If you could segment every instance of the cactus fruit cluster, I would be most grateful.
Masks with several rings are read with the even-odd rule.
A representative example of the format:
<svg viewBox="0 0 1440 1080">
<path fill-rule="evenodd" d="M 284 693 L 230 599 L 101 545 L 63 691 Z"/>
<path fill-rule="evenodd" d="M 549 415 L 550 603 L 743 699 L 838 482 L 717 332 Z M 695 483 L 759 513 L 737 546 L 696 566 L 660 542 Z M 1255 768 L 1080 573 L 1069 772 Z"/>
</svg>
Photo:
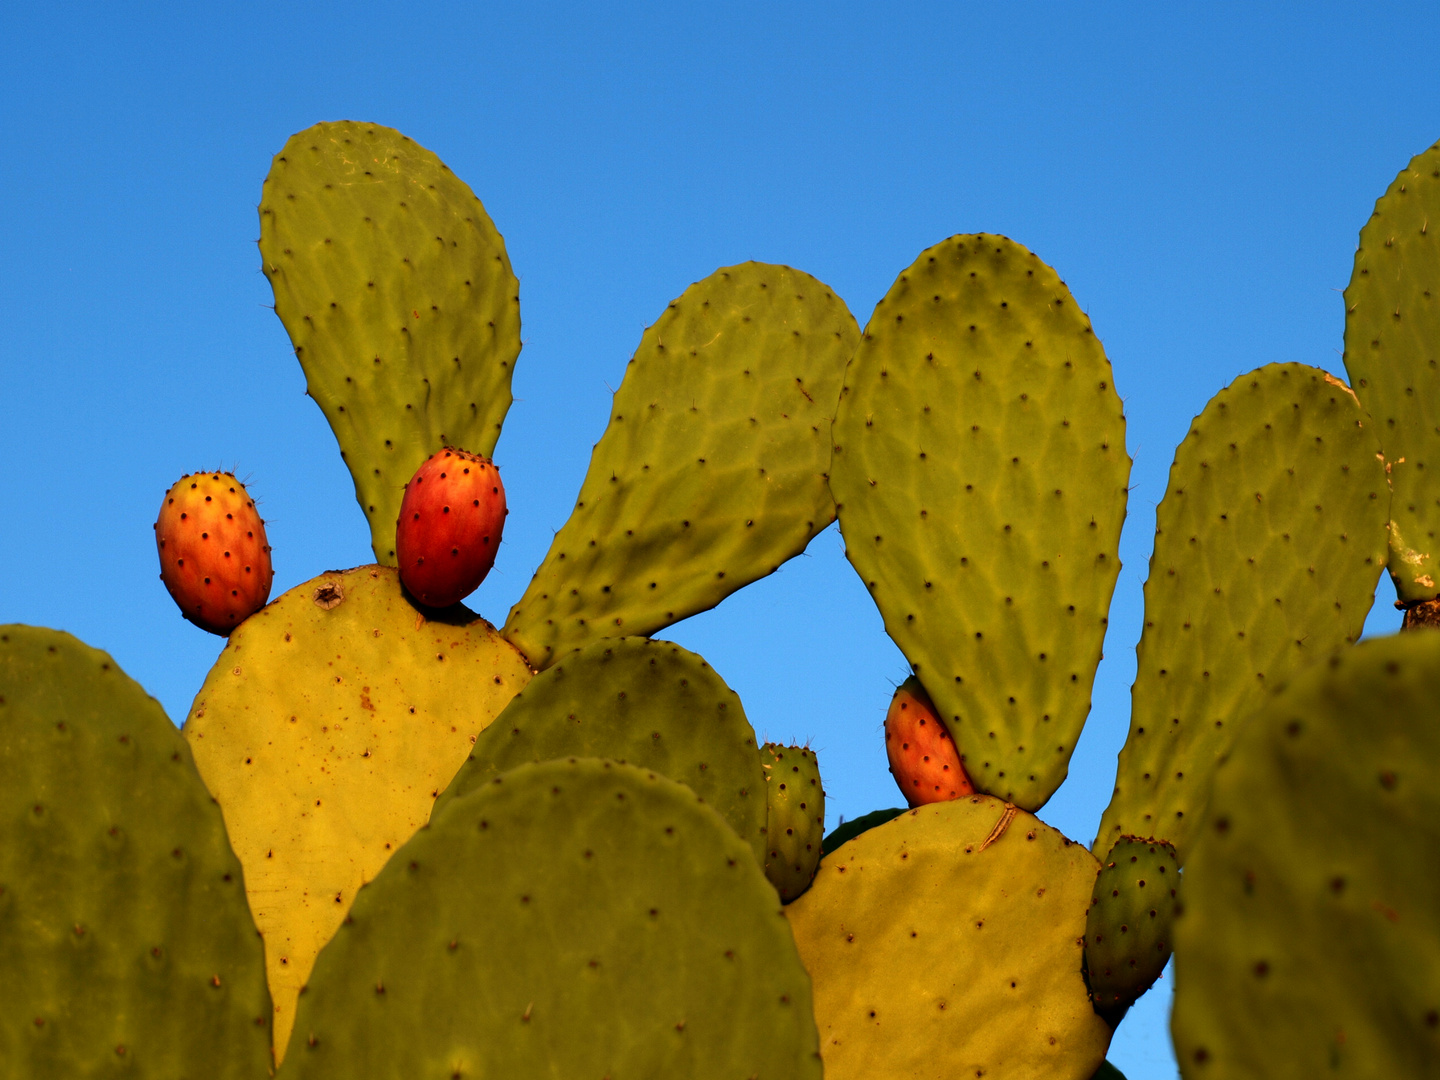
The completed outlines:
<svg viewBox="0 0 1440 1080">
<path fill-rule="evenodd" d="M 55 630 L 0 626 L 0 969 L 9 975 L 0 1027 L 0 1079 L 90 1075 L 258 1077 L 544 1076 L 1116 1078 L 1104 1055 L 1118 1022 L 1176 954 L 1175 1046 L 1185 1079 L 1433 1074 L 1440 1066 L 1440 897 L 1434 884 L 1440 636 L 1427 631 L 1356 645 L 1381 571 L 1388 568 L 1412 627 L 1440 620 L 1433 545 L 1440 496 L 1429 489 L 1440 269 L 1427 224 L 1440 214 L 1440 146 L 1413 160 L 1365 225 L 1347 302 L 1346 364 L 1354 386 L 1304 364 L 1268 364 L 1220 391 L 1189 427 L 1158 508 L 1128 735 L 1098 837 L 1088 851 L 1035 816 L 1063 781 L 1086 718 L 1117 576 L 1130 470 L 1121 397 L 1096 332 L 1057 272 L 1012 239 L 959 235 L 923 251 L 879 302 L 864 332 L 832 289 L 793 268 L 751 262 L 721 269 L 677 296 L 640 338 L 569 518 L 501 627 L 461 604 L 493 564 L 507 510 L 493 453 L 520 348 L 518 286 L 500 235 L 474 194 L 432 152 L 381 126 L 339 121 L 297 133 L 274 159 L 260 202 L 262 265 L 306 378 L 350 468 L 377 564 L 320 574 L 269 603 L 271 557 L 253 500 L 229 473 L 189 475 L 168 492 L 155 530 L 163 580 L 189 620 L 228 639 L 179 731 L 110 658 Z M 826 835 L 821 765 L 813 749 L 759 742 L 739 698 L 703 658 L 652 635 L 775 570 L 838 517 L 848 556 L 911 668 L 885 716 L 885 755 L 909 809 L 875 810 Z"/>
</svg>

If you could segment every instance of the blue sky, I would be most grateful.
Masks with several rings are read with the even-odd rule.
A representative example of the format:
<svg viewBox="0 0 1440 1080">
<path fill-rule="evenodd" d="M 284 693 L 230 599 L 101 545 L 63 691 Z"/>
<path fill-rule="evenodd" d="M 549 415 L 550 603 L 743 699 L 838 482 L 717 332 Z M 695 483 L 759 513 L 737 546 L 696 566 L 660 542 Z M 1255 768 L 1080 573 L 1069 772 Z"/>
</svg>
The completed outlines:
<svg viewBox="0 0 1440 1080">
<path fill-rule="evenodd" d="M 666 302 L 717 267 L 751 259 L 792 264 L 831 284 L 863 324 L 895 276 L 924 248 L 956 232 L 991 231 L 1013 236 L 1058 269 L 1104 341 L 1126 409 L 1134 469 L 1120 580 L 1092 715 L 1067 783 L 1041 816 L 1088 844 L 1108 796 L 1124 731 L 1154 514 L 1175 446 L 1208 398 L 1237 375 L 1270 361 L 1302 361 L 1341 373 L 1342 298 L 1360 226 L 1395 172 L 1440 136 L 1440 87 L 1431 76 L 1440 9 L 1420 4 L 1003 5 L 315 4 L 100 5 L 8 5 L 0 19 L 0 285 L 10 313 L 0 334 L 0 556 L 0 619 L 61 627 L 106 650 L 180 718 L 221 644 L 182 621 L 159 582 L 150 526 L 166 487 L 183 472 L 225 466 L 248 478 L 270 523 L 279 593 L 326 569 L 370 561 L 367 531 L 324 417 L 308 398 L 258 265 L 256 202 L 271 157 L 291 133 L 322 119 L 354 118 L 395 126 L 438 153 L 488 206 L 520 277 L 525 346 L 515 375 L 516 402 L 497 450 L 512 509 L 498 566 L 470 604 L 500 623 L 568 512 L 627 358 Z M 832 821 L 895 802 L 879 730 L 892 687 L 906 671 L 831 529 L 777 574 L 666 634 L 706 656 L 739 692 L 761 736 L 812 741 L 821 755 Z M 1122 1026 L 1111 1057 L 1134 1078 L 1170 1076 L 1163 983 Z M 1399 625 L 1384 582 L 1371 631 Z"/>
</svg>

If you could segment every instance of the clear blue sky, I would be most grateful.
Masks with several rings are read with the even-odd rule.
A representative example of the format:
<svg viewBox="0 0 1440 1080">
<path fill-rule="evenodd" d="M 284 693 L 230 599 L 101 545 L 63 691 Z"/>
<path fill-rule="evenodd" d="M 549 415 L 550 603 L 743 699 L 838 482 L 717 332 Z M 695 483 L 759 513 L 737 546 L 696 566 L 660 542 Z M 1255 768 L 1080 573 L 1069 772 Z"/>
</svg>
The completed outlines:
<svg viewBox="0 0 1440 1080">
<path fill-rule="evenodd" d="M 1237 375 L 1270 361 L 1303 361 L 1341 373 L 1342 301 L 1358 231 L 1394 173 L 1440 136 L 1440 84 L 1432 77 L 1440 9 L 1432 5 L 848 4 L 532 4 L 8 4 L 0 18 L 0 285 L 8 311 L 0 343 L 0 619 L 61 627 L 109 651 L 180 719 L 221 644 L 180 619 L 159 581 L 151 527 L 165 488 L 183 472 L 225 466 L 248 478 L 270 522 L 279 593 L 325 569 L 369 562 L 368 534 L 328 427 L 307 397 L 254 249 L 260 182 L 286 136 L 321 119 L 355 118 L 395 126 L 435 151 L 480 195 L 505 238 L 520 280 L 525 346 L 515 377 L 516 400 L 497 451 L 512 506 L 499 564 L 471 605 L 500 623 L 568 512 L 623 368 L 642 331 L 689 282 L 746 258 L 792 264 L 827 281 L 863 323 L 892 280 L 924 247 L 956 232 L 1004 232 L 1056 267 L 1093 320 L 1125 398 L 1134 474 L 1120 580 L 1092 715 L 1066 785 L 1041 815 L 1083 843 L 1092 840 L 1124 734 L 1154 512 L 1176 444 L 1208 398 Z M 906 671 L 831 529 L 777 574 L 666 634 L 706 656 L 737 690 L 762 737 L 810 740 L 820 751 L 832 821 L 899 801 L 886 771 L 879 726 L 893 686 Z M 1171 1077 L 1164 983 L 1123 1024 L 1111 1056 L 1132 1078 Z M 1371 631 L 1397 626 L 1384 582 Z"/>
</svg>

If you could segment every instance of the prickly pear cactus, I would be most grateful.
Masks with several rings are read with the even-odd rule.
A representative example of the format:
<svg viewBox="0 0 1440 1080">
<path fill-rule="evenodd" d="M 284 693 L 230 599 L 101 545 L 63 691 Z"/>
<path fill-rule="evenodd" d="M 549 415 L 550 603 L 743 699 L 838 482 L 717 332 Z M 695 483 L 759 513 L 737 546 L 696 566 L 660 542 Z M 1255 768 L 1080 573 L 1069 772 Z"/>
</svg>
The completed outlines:
<svg viewBox="0 0 1440 1080">
<path fill-rule="evenodd" d="M 1175 931 L 1175 1000 L 1172 1026 L 1180 1069 L 1187 1080 L 1230 1080 L 1234 1078 L 1415 1077 L 1440 1075 L 1440 878 L 1434 870 L 1440 846 L 1440 635 L 1428 632 L 1364 641 L 1301 673 L 1254 717 L 1216 774 L 1211 799 L 1187 866 Z"/>
<path fill-rule="evenodd" d="M 1085 955 L 1087 979 L 1096 1008 L 1112 1027 L 1116 1027 L 1132 1003 L 1147 991 L 1160 976 L 1172 953 L 1172 936 L 1180 869 L 1173 846 L 1133 836 L 1119 839 L 1104 860 L 1094 888 L 1086 922 Z"/>
<path fill-rule="evenodd" d="M 306 1080 L 346 1077 L 688 1077 L 697 1080 L 819 1080 L 821 1070 L 809 985 L 775 895 L 746 846 L 689 788 L 644 770 L 594 758 L 523 765 L 448 803 L 361 894 L 346 925 L 322 955 L 300 1007 L 297 1042 L 284 1075 Z"/>
<path fill-rule="evenodd" d="M 789 267 L 749 263 L 719 270 L 675 299 L 644 335 L 613 401 L 610 424 L 595 449 L 575 507 L 525 593 L 509 614 L 503 632 L 539 670 L 598 637 L 643 636 L 715 605 L 740 587 L 772 572 L 834 519 L 834 506 L 824 477 L 830 461 L 829 433 L 843 369 L 859 339 L 854 317 L 825 284 Z"/>
<path fill-rule="evenodd" d="M 275 306 L 307 377 L 307 388 L 334 430 L 370 527 L 377 562 L 395 565 L 395 524 L 406 482 L 428 456 L 448 444 L 489 457 L 511 401 L 510 381 L 520 348 L 518 286 L 501 237 L 478 199 L 435 155 L 395 130 L 373 124 L 344 121 L 317 125 L 293 136 L 275 158 L 264 184 L 260 209 L 262 267 L 274 290 Z"/>
<path fill-rule="evenodd" d="M 232 844 L 243 866 L 251 909 L 265 940 L 277 1059 L 284 1058 L 298 994 L 321 947 L 341 925 L 358 891 L 429 817 L 434 798 L 452 779 L 479 734 L 531 677 L 522 659 L 487 622 L 458 606 L 433 620 L 404 598 L 394 568 L 370 566 L 325 574 L 290 591 L 236 629 L 195 699 L 184 729 L 203 780 L 221 807 Z"/>
<path fill-rule="evenodd" d="M 1109 362 L 1087 319 L 1055 272 L 1025 248 L 1004 237 L 982 234 L 953 237 L 922 253 L 877 306 L 849 368 L 835 424 L 831 479 L 848 557 L 868 587 L 893 637 L 946 722 L 973 786 L 1033 811 L 1060 785 L 1086 716 L 1119 566 L 1117 551 L 1129 473 L 1123 414 Z"/>
<path fill-rule="evenodd" d="M 823 841 L 823 855 L 827 856 L 833 853 L 838 847 L 859 835 L 895 818 L 906 812 L 906 808 L 898 808 L 879 809 L 849 821 L 842 821 Z"/>
<path fill-rule="evenodd" d="M 1372 216 L 1361 231 L 1351 281 L 1345 293 L 1346 315 L 1344 362 L 1360 401 L 1373 418 L 1393 490 L 1389 538 L 1389 569 L 1401 602 L 1414 605 L 1440 596 L 1440 564 L 1437 560 L 1436 532 L 1440 527 L 1440 501 L 1432 475 L 1440 461 L 1440 347 L 1440 242 L 1428 232 L 1432 219 L 1440 226 L 1440 147 L 1439 143 L 1413 159 L 1376 203 Z"/>
<path fill-rule="evenodd" d="M 1145 589 L 1145 624 L 1138 648 L 1130 733 L 1119 757 L 1116 787 L 1092 850 L 1107 851 L 1122 834 L 1149 837 L 1173 843 L 1183 863 L 1204 806 L 1213 769 L 1270 689 L 1336 647 L 1359 639 L 1384 561 L 1388 492 L 1373 433 L 1352 393 L 1338 380 L 1318 369 L 1298 364 L 1272 364 L 1240 377 L 1207 404 L 1178 449 L 1157 517 L 1155 548 Z"/>
<path fill-rule="evenodd" d="M 268 1073 L 270 1030 L 262 945 L 246 906 L 241 868 L 227 841 L 221 816 L 197 775 L 188 747 L 160 707 L 107 656 L 58 630 L 0 626 L 0 972 L 0 1079 L 13 1080 L 91 1076 L 261 1078 Z"/>
<path fill-rule="evenodd" d="M 811 889 L 785 909 L 814 987 L 816 1016 L 828 1080 L 885 1076 L 984 1076 L 990 1080 L 1088 1080 L 1103 1061 L 1111 1031 L 1092 1008 L 1080 970 L 1086 913 L 1098 867 L 1090 853 L 1029 814 L 990 796 L 974 796 L 913 809 L 850 840 L 823 860 Z"/>
<path fill-rule="evenodd" d="M 809 887 L 821 858 L 824 829 L 824 793 L 816 753 L 808 748 L 767 743 L 761 747 L 760 756 L 765 776 L 767 815 L 764 867 L 767 877 L 775 887 L 783 903 L 789 903 Z"/>
<path fill-rule="evenodd" d="M 647 768 L 689 786 L 749 844 L 759 865 L 765 864 L 766 784 L 756 746 L 756 738 L 738 696 L 701 657 L 672 643 L 641 638 L 605 638 L 560 660 L 530 682 L 476 740 L 469 757 L 437 802 L 437 812 L 447 801 L 480 787 L 512 768 L 530 762 L 569 757 L 600 757 Z"/>
</svg>

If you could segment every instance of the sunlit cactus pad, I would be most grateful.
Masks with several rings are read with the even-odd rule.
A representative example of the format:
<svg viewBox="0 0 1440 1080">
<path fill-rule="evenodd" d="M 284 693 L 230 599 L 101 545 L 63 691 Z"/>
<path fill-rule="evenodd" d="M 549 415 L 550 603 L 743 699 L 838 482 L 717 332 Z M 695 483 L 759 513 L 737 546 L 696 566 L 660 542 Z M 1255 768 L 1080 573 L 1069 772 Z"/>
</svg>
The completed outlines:
<svg viewBox="0 0 1440 1080">
<path fill-rule="evenodd" d="M 1311 1080 L 1316 1077 L 1426 1077 L 1440 1075 L 1440 793 L 1440 632 L 1424 631 L 1363 642 L 1306 671 L 1256 715 L 1215 777 L 1212 798 L 1185 872 L 1175 933 L 1176 994 L 1172 1024 L 1178 1060 L 1186 1080 Z"/>
<path fill-rule="evenodd" d="M 581 759 L 523 765 L 446 806 L 358 898 L 350 919 L 321 957 L 300 1008 L 295 1045 L 283 1075 L 304 1080 L 363 1077 L 380 1080 L 420 1077 L 685 1077 L 691 1080 L 817 1080 L 822 1075 L 808 981 L 776 896 L 745 844 L 689 789 L 654 773 L 606 761 Z"/>
<path fill-rule="evenodd" d="M 308 391 L 322 408 L 338 440 L 371 532 L 377 561 L 394 566 L 395 525 L 405 483 L 428 456 L 447 444 L 490 456 L 511 400 L 511 378 L 520 347 L 519 289 L 501 237 L 478 199 L 433 153 L 393 129 L 373 124 L 344 121 L 316 125 L 291 137 L 275 158 L 263 189 L 260 210 L 261 265 L 274 290 L 275 305 L 306 374 Z"/>
<path fill-rule="evenodd" d="M 648 634 L 714 605 L 742 586 L 772 572 L 834 519 L 834 506 L 825 479 L 830 459 L 830 431 L 843 370 L 858 342 L 858 327 L 846 306 L 823 282 L 790 267 L 749 263 L 722 269 L 685 290 L 645 332 L 613 399 L 609 426 L 596 446 L 575 508 L 504 628 L 504 634 L 541 670 L 574 648 L 600 637 Z"/>
<path fill-rule="evenodd" d="M 1440 496 L 1435 475 L 1440 466 L 1440 293 L 1440 238 L 1429 231 L 1440 226 L 1440 148 L 1439 144 L 1412 159 L 1377 202 L 1372 216 L 1361 231 L 1351 281 L 1345 292 L 1346 318 L 1344 362 L 1362 404 L 1375 417 L 1379 443 L 1389 466 L 1393 495 L 1390 569 L 1399 597 L 1406 602 L 1440 597 L 1440 577 L 1436 533 L 1440 528 Z"/>
<path fill-rule="evenodd" d="M 1157 535 L 1145 590 L 1145 624 L 1138 650 L 1130 732 L 1119 759 L 1115 793 L 1102 821 L 1094 851 L 1103 854 L 1123 834 L 1171 842 L 1183 863 L 1204 805 L 1213 769 L 1269 690 L 1339 646 L 1359 639 L 1385 559 L 1389 493 L 1373 430 L 1353 396 L 1341 382 L 1319 369 L 1298 364 L 1272 364 L 1238 378 L 1208 402 L 1178 449 L 1157 515 Z"/>
<path fill-rule="evenodd" d="M 945 722 L 974 788 L 1037 810 L 1060 784 L 1087 714 L 1119 564 L 1117 550 L 1129 473 L 1123 412 L 1109 362 L 1086 317 L 1054 270 L 1022 246 L 1004 237 L 982 234 L 955 236 L 921 253 L 877 306 L 847 374 L 836 422 L 831 480 L 849 559 L 867 585 L 890 634 L 911 664 Z"/>
<path fill-rule="evenodd" d="M 59 631 L 19 626 L 0 626 L 0 1035 L 0 1079 L 21 1080 L 119 1075 L 160 1080 L 184 1077 L 261 1078 L 268 1073 L 270 1030 L 262 944 L 247 909 L 240 867 L 227 841 L 221 816 L 199 778 L 184 740 L 155 701 L 106 655 Z"/>
<path fill-rule="evenodd" d="M 984 1077 L 988 1080 L 1088 1080 L 1104 1059 L 1110 1029 L 1093 1011 L 1081 973 L 1083 933 L 1098 864 L 1087 851 L 1029 814 L 992 797 L 977 795 L 918 808 L 853 838 L 824 859 L 810 890 L 785 909 L 812 980 L 827 1080 L 872 1080 L 876 1077 Z"/>
<path fill-rule="evenodd" d="M 428 818 L 436 795 L 449 784 L 477 737 L 531 676 L 519 654 L 484 620 L 458 605 L 436 621 L 419 612 L 403 594 L 394 568 L 367 566 L 327 573 L 293 589 L 236 628 L 197 696 L 184 729 L 202 776 L 221 806 L 232 843 L 245 869 L 246 883 L 256 922 L 265 936 L 267 966 L 274 1003 L 277 1055 L 284 1056 L 296 996 L 319 950 L 340 925 L 357 891 Z"/>
<path fill-rule="evenodd" d="M 513 699 L 491 726 L 477 738 L 471 754 L 437 804 L 437 812 L 449 799 L 467 793 L 519 764 L 571 756 L 607 758 L 652 770 L 689 786 L 747 842 L 762 866 L 765 860 L 766 786 L 754 733 L 739 698 L 701 657 L 672 643 L 641 638 L 604 639 L 569 655 L 540 674 Z"/>
</svg>

